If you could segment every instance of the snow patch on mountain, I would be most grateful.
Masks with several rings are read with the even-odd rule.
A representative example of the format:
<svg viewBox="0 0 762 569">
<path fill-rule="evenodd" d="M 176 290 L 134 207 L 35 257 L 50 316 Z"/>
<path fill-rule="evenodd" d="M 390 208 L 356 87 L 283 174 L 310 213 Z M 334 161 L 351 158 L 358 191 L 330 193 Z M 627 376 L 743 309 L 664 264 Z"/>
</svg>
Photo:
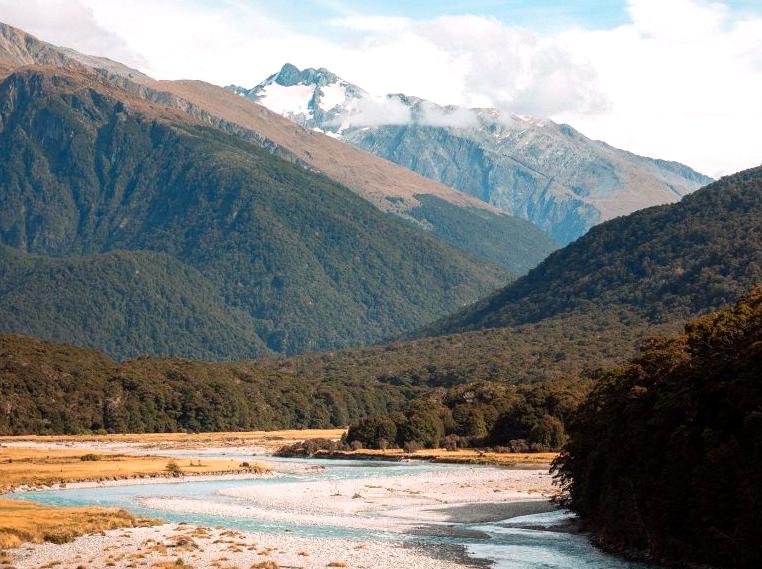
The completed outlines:
<svg viewBox="0 0 762 569">
<path fill-rule="evenodd" d="M 276 83 L 273 83 L 266 86 L 259 92 L 258 101 L 269 109 L 281 115 L 288 115 L 312 117 L 312 112 L 310 108 L 310 103 L 314 95 L 313 90 L 310 86 L 305 85 L 283 86 Z"/>
</svg>

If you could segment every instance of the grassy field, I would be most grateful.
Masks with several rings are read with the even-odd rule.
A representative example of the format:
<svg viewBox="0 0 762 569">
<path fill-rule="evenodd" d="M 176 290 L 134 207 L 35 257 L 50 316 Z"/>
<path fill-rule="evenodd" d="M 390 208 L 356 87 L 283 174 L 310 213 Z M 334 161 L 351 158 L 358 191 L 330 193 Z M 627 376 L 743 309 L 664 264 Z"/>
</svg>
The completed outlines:
<svg viewBox="0 0 762 569">
<path fill-rule="evenodd" d="M 266 467 L 252 462 L 247 467 L 238 460 L 185 458 L 173 459 L 157 456 L 135 456 L 105 453 L 92 453 L 81 450 L 8 447 L 0 446 L 0 494 L 20 485 L 39 486 L 49 486 L 81 481 L 93 481 L 192 474 L 266 472 Z M 171 466 L 172 462 L 179 470 Z"/>
<path fill-rule="evenodd" d="M 40 543 L 44 541 L 59 543 L 70 541 L 77 536 L 122 527 L 132 527 L 142 524 L 153 523 L 147 520 L 139 520 L 124 509 L 46 507 L 18 500 L 0 498 L 0 550 L 16 547 L 23 542 L 31 542 Z M 0 551 L 0 564 L 3 558 Z"/>
<path fill-rule="evenodd" d="M 202 433 L 158 433 L 54 436 L 38 436 L 34 435 L 14 436 L 0 436 L 0 446 L 5 442 L 32 442 L 40 444 L 51 443 L 73 444 L 90 443 L 114 443 L 139 444 L 147 448 L 173 448 L 177 449 L 231 446 L 257 446 L 267 450 L 277 450 L 279 447 L 309 438 L 327 438 L 337 440 L 345 433 L 347 429 L 318 429 L 300 430 L 292 430 Z"/>
</svg>

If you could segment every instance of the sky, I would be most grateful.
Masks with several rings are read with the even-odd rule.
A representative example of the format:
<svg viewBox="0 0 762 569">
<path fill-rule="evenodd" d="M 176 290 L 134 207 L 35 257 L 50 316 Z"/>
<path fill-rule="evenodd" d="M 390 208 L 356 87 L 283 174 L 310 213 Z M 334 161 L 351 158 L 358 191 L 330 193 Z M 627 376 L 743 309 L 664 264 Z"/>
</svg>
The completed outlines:
<svg viewBox="0 0 762 569">
<path fill-rule="evenodd" d="M 441 104 L 489 107 L 566 122 L 586 135 L 640 154 L 682 162 L 714 178 L 762 163 L 762 146 L 756 141 L 762 129 L 762 0 L 589 0 L 567 1 L 533 0 L 51 0 L 0 0 L 0 21 L 23 28 L 43 40 L 115 59 L 161 79 L 194 78 L 222 85 L 253 86 L 288 62 L 301 67 L 324 67 L 373 94 L 400 93 L 422 97 Z"/>
</svg>

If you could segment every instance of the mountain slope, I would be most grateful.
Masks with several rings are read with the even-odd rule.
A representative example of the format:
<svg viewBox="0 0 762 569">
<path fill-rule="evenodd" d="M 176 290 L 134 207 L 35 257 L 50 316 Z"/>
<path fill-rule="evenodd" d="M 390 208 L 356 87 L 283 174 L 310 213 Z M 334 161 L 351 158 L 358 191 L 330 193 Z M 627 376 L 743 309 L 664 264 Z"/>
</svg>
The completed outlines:
<svg viewBox="0 0 762 569">
<path fill-rule="evenodd" d="M 145 252 L 116 252 L 79 258 L 27 255 L 0 245 L 0 332 L 19 332 L 85 346 L 97 346 L 119 358 L 132 357 L 147 353 L 162 354 L 181 353 L 211 359 L 253 356 L 268 353 L 249 315 L 228 309 L 214 286 L 197 271 L 164 254 Z"/>
<path fill-rule="evenodd" d="M 357 193 L 383 211 L 394 214 L 433 233 L 451 245 L 489 261 L 501 264 L 515 274 L 523 274 L 558 246 L 544 232 L 522 219 L 510 216 L 483 202 L 327 136 L 295 126 L 292 122 L 244 98 L 218 87 L 199 81 L 155 81 L 141 73 L 109 60 L 85 55 L 45 43 L 22 31 L 0 23 L 0 72 L 33 63 L 56 66 L 77 71 L 92 70 L 105 81 L 138 97 L 172 108 L 201 122 L 242 138 L 303 167 L 320 172 Z M 497 231 L 477 239 L 468 234 L 456 236 L 440 226 L 448 224 L 453 217 L 465 225 L 477 225 L 486 219 Z M 442 207 L 429 208 L 432 196 L 447 203 L 448 215 L 440 220 Z"/>
<path fill-rule="evenodd" d="M 762 288 L 757 288 L 733 307 L 689 323 L 682 335 L 654 340 L 637 358 L 606 373 L 569 425 L 571 440 L 555 465 L 567 489 L 567 501 L 603 545 L 673 566 L 698 567 L 757 568 L 762 562 L 760 511 L 762 496 Z"/>
<path fill-rule="evenodd" d="M 374 97 L 325 69 L 298 69 L 287 63 L 282 70 L 251 89 L 230 86 L 231 91 L 256 101 L 304 126 L 328 132 L 373 153 L 491 204 L 513 215 L 527 219 L 545 230 L 559 243 L 571 242 L 597 223 L 653 205 L 672 202 L 712 180 L 681 164 L 642 157 L 587 138 L 567 125 L 560 125 L 549 120 L 502 113 L 494 109 L 469 109 L 455 106 L 441 107 L 423 99 L 401 95 Z"/>
<path fill-rule="evenodd" d="M 762 168 L 755 168 L 724 178 L 685 198 L 680 203 L 650 208 L 597 226 L 576 242 L 556 252 L 526 276 L 488 298 L 429 328 L 434 333 L 445 334 L 469 330 L 537 323 L 547 319 L 607 310 L 626 311 L 653 323 L 662 323 L 695 315 L 733 302 L 753 286 L 762 282 Z"/>
<path fill-rule="evenodd" d="M 426 232 L 387 216 L 353 193 L 326 178 L 279 159 L 268 152 L 218 130 L 188 122 L 187 114 L 131 96 L 85 72 L 29 68 L 17 71 L 0 83 L 0 152 L 6 158 L 0 165 L 0 242 L 25 252 L 57 256 L 90 255 L 119 249 L 164 252 L 199 270 L 219 293 L 230 310 L 246 312 L 255 321 L 258 334 L 271 349 L 288 353 L 381 340 L 475 299 L 509 277 L 503 270 L 476 260 L 444 244 Z"/>
</svg>

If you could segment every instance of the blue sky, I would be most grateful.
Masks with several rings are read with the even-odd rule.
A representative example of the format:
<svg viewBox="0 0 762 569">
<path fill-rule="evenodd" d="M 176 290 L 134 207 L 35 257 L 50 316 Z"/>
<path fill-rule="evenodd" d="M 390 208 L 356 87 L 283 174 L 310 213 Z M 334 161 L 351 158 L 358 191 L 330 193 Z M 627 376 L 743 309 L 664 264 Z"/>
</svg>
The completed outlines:
<svg viewBox="0 0 762 569">
<path fill-rule="evenodd" d="M 316 27 L 316 22 L 324 22 L 336 17 L 354 15 L 400 16 L 418 20 L 426 20 L 445 15 L 453 16 L 466 14 L 495 17 L 505 24 L 526 27 L 540 31 L 556 30 L 571 26 L 580 26 L 592 29 L 607 29 L 629 22 L 626 2 L 610 0 L 579 0 L 569 1 L 547 0 L 369 0 L 300 0 L 296 3 L 280 0 L 242 0 L 250 4 L 262 7 L 275 16 L 290 20 L 295 26 L 321 33 Z M 762 0 L 729 0 L 722 3 L 736 11 L 762 12 Z"/>
</svg>

